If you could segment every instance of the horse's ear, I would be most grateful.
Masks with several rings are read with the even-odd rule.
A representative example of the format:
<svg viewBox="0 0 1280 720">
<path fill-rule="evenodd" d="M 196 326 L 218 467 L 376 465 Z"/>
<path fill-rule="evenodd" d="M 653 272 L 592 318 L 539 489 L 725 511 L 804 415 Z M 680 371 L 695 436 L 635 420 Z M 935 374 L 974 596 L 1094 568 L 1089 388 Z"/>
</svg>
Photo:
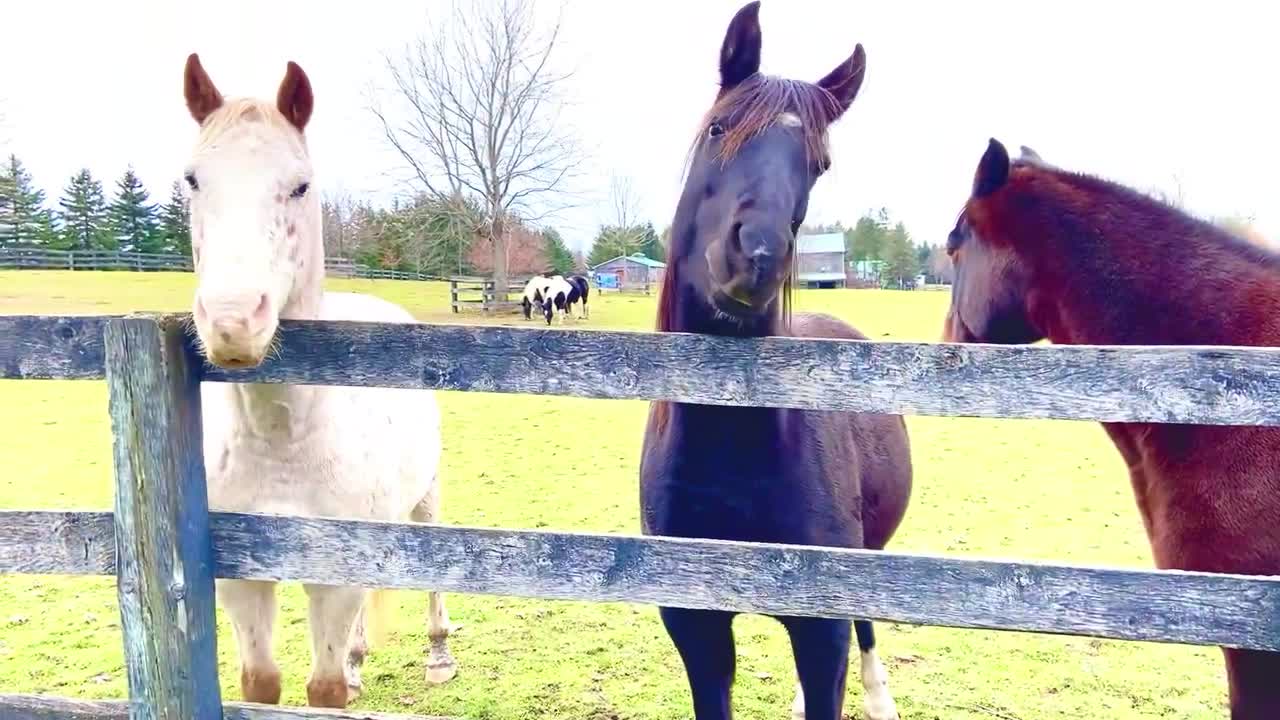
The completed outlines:
<svg viewBox="0 0 1280 720">
<path fill-rule="evenodd" d="M 1043 164 L 1044 162 L 1040 155 L 1031 148 L 1023 144 L 1020 148 L 1021 159 L 1034 163 Z"/>
<path fill-rule="evenodd" d="M 286 73 L 277 93 L 277 107 L 290 123 L 300 131 L 304 130 L 312 114 L 314 100 L 311 84 L 306 74 L 296 62 L 288 61 Z"/>
<path fill-rule="evenodd" d="M 760 66 L 762 38 L 759 22 L 759 0 L 753 0 L 738 11 L 730 23 L 721 47 L 720 62 L 721 89 L 726 90 L 736 86 L 757 72 Z"/>
<path fill-rule="evenodd" d="M 222 105 L 223 98 L 203 67 L 197 53 L 191 53 L 187 59 L 184 71 L 184 95 L 189 112 L 198 123 L 203 123 L 205 119 Z"/>
<path fill-rule="evenodd" d="M 819 86 L 831 93 L 839 104 L 839 112 L 830 120 L 834 120 L 850 107 L 858 93 L 865 77 L 866 63 L 865 51 L 860 43 L 855 46 L 853 54 L 818 82 Z"/>
<path fill-rule="evenodd" d="M 1007 152 L 1003 145 L 995 139 L 991 138 L 987 149 L 979 163 L 974 179 L 972 195 L 979 198 L 992 194 L 1003 186 L 1008 179 L 1010 168 L 1010 160 Z"/>
</svg>

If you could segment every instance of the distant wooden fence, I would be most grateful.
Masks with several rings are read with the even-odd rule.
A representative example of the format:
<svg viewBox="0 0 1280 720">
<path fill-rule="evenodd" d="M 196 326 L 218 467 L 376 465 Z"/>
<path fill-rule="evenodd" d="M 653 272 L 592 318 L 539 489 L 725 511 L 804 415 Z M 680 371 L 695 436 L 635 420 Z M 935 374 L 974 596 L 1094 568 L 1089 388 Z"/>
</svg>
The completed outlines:
<svg viewBox="0 0 1280 720">
<path fill-rule="evenodd" d="M 84 250 L 66 251 L 43 248 L 0 248 L 0 269 L 114 271 L 112 270 L 189 272 L 193 269 L 191 258 L 180 254 L 155 254 L 100 250 Z M 326 258 L 326 272 L 331 276 L 370 279 L 414 280 L 419 281 L 444 280 L 448 278 L 423 273 L 375 268 L 340 258 Z"/>
<path fill-rule="evenodd" d="M 1280 426 L 1280 349 L 1224 347 L 1009 347 L 781 338 L 734 339 L 714 336 L 355 322 L 282 321 L 279 354 L 252 371 L 206 368 L 193 347 L 182 315 L 123 317 L 0 317 L 0 379 L 107 379 L 113 433 L 116 486 L 114 512 L 0 511 L 0 573 L 117 576 L 130 701 L 85 703 L 51 697 L 0 696 L 0 717 L 184 720 L 378 717 L 365 713 L 326 713 L 221 703 L 215 648 L 214 577 L 308 582 L 605 602 L 620 601 L 786 615 L 835 617 L 1280 651 L 1280 578 L 1172 571 L 1111 569 L 786 545 L 208 512 L 198 392 L 201 381 L 377 386 L 933 415 Z M 554 373 L 545 373 L 545 360 L 567 358 Z"/>
<path fill-rule="evenodd" d="M 493 278 L 470 276 L 449 277 L 450 289 L 450 305 L 453 313 L 459 313 L 465 310 L 477 310 L 487 313 L 506 312 L 512 311 L 521 306 L 520 299 L 529 278 L 511 278 L 508 282 L 508 301 L 497 300 L 496 283 Z"/>
</svg>

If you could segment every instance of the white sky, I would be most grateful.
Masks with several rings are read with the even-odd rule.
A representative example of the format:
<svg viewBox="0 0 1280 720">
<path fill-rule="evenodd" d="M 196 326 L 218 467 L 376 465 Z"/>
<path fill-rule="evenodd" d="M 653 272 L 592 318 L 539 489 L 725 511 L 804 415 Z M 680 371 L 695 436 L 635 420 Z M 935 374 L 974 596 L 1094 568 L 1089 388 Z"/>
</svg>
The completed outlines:
<svg viewBox="0 0 1280 720">
<path fill-rule="evenodd" d="M 764 70 L 816 81 L 862 42 L 868 52 L 868 75 L 858 100 L 833 132 L 834 171 L 820 181 L 810 205 L 809 222 L 854 221 L 867 208 L 886 206 L 918 239 L 941 244 L 968 190 L 974 167 L 991 135 L 1011 149 L 1030 144 L 1049 162 L 1138 186 L 1177 192 L 1196 213 L 1253 215 L 1264 235 L 1280 239 L 1280 185 L 1273 176 L 1280 163 L 1279 62 L 1274 50 L 1275 10 L 1259 2 L 1149 2 L 1078 0 L 1068 2 L 765 0 L 762 10 Z M 130 161 L 159 199 L 180 172 L 196 132 L 182 101 L 182 67 L 186 54 L 196 50 L 223 94 L 273 96 L 287 60 L 298 61 L 311 77 L 318 101 L 309 135 L 321 187 L 388 196 L 387 170 L 394 168 L 362 99 L 364 87 L 380 74 L 380 51 L 398 47 L 422 27 L 427 12 L 442 12 L 446 1 L 179 2 L 45 0 L 6 6 L 0 54 L 0 106 L 7 118 L 6 136 L 54 201 L 73 171 L 85 165 L 109 185 Z M 727 22 L 744 0 L 573 0 L 567 12 L 563 61 L 576 68 L 569 119 L 592 150 L 592 187 L 603 201 L 610 172 L 631 177 L 645 215 L 661 230 L 675 208 L 688 136 L 715 92 L 717 53 Z M 607 215 L 604 202 L 588 202 L 556 223 L 572 245 L 585 245 Z"/>
</svg>

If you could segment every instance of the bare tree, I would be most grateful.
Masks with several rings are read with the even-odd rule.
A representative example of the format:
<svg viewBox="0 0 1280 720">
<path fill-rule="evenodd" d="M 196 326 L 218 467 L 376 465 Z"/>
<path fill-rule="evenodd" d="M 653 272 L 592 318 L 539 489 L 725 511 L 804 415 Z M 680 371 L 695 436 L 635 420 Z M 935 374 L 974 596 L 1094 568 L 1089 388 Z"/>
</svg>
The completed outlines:
<svg viewBox="0 0 1280 720">
<path fill-rule="evenodd" d="M 417 190 L 453 207 L 467 207 L 466 198 L 477 198 L 481 216 L 471 221 L 477 236 L 492 243 L 497 292 L 505 297 L 508 271 L 507 224 L 514 219 L 544 217 L 569 205 L 567 185 L 580 167 L 582 156 L 576 139 L 556 123 L 564 105 L 560 91 L 569 74 L 555 70 L 551 61 L 559 39 L 560 23 L 558 18 L 545 33 L 536 29 L 534 0 L 455 0 L 451 12 L 439 26 L 430 28 L 398 55 L 385 57 L 394 105 L 385 105 L 375 99 L 370 106 L 389 144 L 406 163 Z"/>
<path fill-rule="evenodd" d="M 640 221 L 640 202 L 629 177 L 621 176 L 616 174 L 611 177 L 609 199 L 611 215 L 607 223 L 610 244 L 618 246 L 621 255 L 629 255 L 638 250 L 644 240 L 644 229 Z"/>
</svg>

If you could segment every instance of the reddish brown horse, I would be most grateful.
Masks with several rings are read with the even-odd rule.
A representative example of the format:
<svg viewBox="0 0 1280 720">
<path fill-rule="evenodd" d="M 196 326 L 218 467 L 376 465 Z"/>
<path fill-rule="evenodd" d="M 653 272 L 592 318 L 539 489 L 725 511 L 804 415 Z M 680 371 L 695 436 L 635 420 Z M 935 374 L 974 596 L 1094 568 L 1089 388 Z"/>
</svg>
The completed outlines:
<svg viewBox="0 0 1280 720">
<path fill-rule="evenodd" d="M 1012 162 L 1004 147 L 993 138 L 978 166 L 970 196 L 947 242 L 956 276 L 944 337 L 953 342 L 1029 343 L 1045 338 L 1060 344 L 1280 346 L 1280 257 L 1213 225 L 1117 184 L 1051 167 L 1024 147 L 1022 158 Z M 1159 568 L 1250 574 L 1280 574 L 1280 428 L 1111 423 L 1103 425 L 1129 467 L 1134 494 Z M 1224 648 L 1232 719 L 1280 718 L 1280 654 Z"/>
<path fill-rule="evenodd" d="M 722 43 L 720 62 L 721 87 L 696 139 L 673 224 L 657 322 L 658 330 L 742 337 L 782 336 L 867 339 L 854 328 L 831 316 L 788 314 L 796 232 L 805 218 L 810 191 L 829 165 L 827 129 L 845 113 L 858 93 L 866 66 L 861 46 L 816 84 L 760 74 L 761 40 L 757 1 L 736 13 Z M 857 548 L 883 549 L 903 518 L 911 493 L 912 471 L 907 432 L 901 417 L 769 408 L 712 406 L 654 402 L 646 430 L 640 470 L 643 531 L 647 534 Z M 866 713 L 870 720 L 894 720 L 898 717 L 869 621 L 843 619 L 779 617 L 790 636 L 800 688 L 793 705 L 793 716 L 814 720 L 841 719 L 852 634 L 858 638 Z M 697 720 L 729 720 L 735 666 L 734 613 L 663 607 L 660 616 L 685 665 Z"/>
</svg>

